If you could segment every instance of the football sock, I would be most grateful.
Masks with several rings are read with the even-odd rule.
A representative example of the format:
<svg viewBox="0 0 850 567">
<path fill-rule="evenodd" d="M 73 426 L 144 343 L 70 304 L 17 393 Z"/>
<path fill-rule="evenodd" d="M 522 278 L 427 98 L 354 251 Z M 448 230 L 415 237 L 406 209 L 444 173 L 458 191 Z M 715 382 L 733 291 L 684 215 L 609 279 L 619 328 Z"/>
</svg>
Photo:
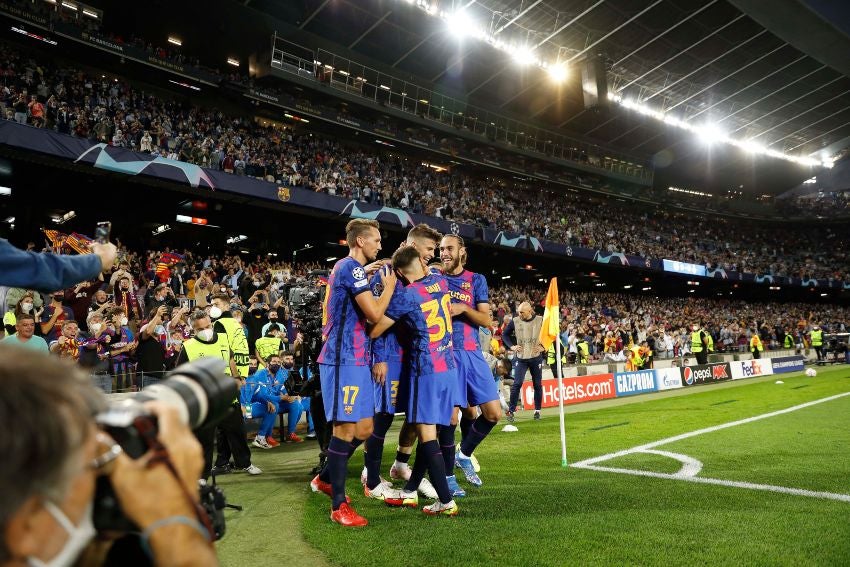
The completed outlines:
<svg viewBox="0 0 850 567">
<path fill-rule="evenodd" d="M 470 428 L 475 420 L 471 419 L 461 416 L 460 424 L 461 434 L 461 439 L 462 441 L 467 438 Z"/>
<path fill-rule="evenodd" d="M 336 437 L 332 437 L 329 444 L 328 451 L 327 468 L 329 473 L 332 490 L 332 509 L 337 510 L 341 504 L 345 502 L 345 485 L 347 473 L 347 465 L 350 455 L 350 450 L 351 444 L 343 440 Z"/>
<path fill-rule="evenodd" d="M 476 448 L 490 432 L 495 426 L 497 422 L 492 422 L 486 419 L 482 413 L 470 426 L 469 434 L 465 436 L 461 443 L 461 453 L 465 456 L 470 457 Z"/>
<path fill-rule="evenodd" d="M 437 493 L 441 503 L 446 504 L 452 500 L 452 495 L 449 489 L 446 477 L 446 472 L 443 455 L 437 440 L 432 440 L 421 445 L 422 456 L 428 456 L 428 473 L 432 483 Z"/>
<path fill-rule="evenodd" d="M 422 450 L 421 444 L 416 451 L 416 456 L 414 460 L 414 464 L 410 478 L 404 486 L 404 490 L 408 492 L 415 492 L 418 488 L 425 473 L 428 468 L 429 455 Z"/>
<path fill-rule="evenodd" d="M 455 434 L 457 426 L 455 425 L 451 425 L 449 426 L 439 426 L 438 431 L 438 438 L 439 444 L 443 457 L 445 470 L 450 473 L 454 469 L 455 463 Z"/>
<path fill-rule="evenodd" d="M 365 446 L 365 451 L 364 460 L 367 473 L 367 480 L 366 485 L 370 490 L 376 487 L 380 482 L 380 468 L 384 445 L 384 437 L 379 437 L 376 430 L 367 440 Z"/>
</svg>

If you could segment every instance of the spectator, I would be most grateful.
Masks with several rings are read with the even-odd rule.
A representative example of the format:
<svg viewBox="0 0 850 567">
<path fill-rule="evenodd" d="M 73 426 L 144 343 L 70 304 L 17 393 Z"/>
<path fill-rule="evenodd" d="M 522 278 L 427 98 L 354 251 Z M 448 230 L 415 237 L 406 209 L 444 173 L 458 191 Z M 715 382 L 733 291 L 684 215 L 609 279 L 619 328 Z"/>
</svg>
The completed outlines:
<svg viewBox="0 0 850 567">
<path fill-rule="evenodd" d="M 22 313 L 17 318 L 15 329 L 15 333 L 8 336 L 1 342 L 5 345 L 12 345 L 48 353 L 48 345 L 42 337 L 34 335 L 35 327 L 35 316 L 29 313 Z"/>
<path fill-rule="evenodd" d="M 65 294 L 63 290 L 53 292 L 50 296 L 52 301 L 45 308 L 42 314 L 40 326 L 41 333 L 49 343 L 56 341 L 60 335 L 65 321 L 73 321 L 76 327 L 76 321 L 73 313 L 71 309 L 64 305 Z"/>
</svg>

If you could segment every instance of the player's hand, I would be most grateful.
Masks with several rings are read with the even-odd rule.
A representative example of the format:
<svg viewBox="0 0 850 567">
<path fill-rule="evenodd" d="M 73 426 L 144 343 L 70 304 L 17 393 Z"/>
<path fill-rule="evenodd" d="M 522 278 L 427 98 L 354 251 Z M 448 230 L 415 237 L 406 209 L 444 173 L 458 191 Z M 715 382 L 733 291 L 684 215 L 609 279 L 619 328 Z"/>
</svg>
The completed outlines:
<svg viewBox="0 0 850 567">
<path fill-rule="evenodd" d="M 394 270 L 384 267 L 386 268 L 381 269 L 381 281 L 383 285 L 385 290 L 394 290 L 397 282 L 398 278 Z"/>
<path fill-rule="evenodd" d="M 388 364 L 385 362 L 381 362 L 373 365 L 371 370 L 373 379 L 377 384 L 384 385 L 388 369 Z"/>
<path fill-rule="evenodd" d="M 456 317 L 465 314 L 468 309 L 468 305 L 461 303 L 454 303 L 454 302 L 450 304 L 450 308 L 451 316 Z"/>
<path fill-rule="evenodd" d="M 267 408 L 269 413 L 275 413 L 275 410 L 273 402 L 267 401 Z"/>
<path fill-rule="evenodd" d="M 371 263 L 367 265 L 364 269 L 367 275 L 370 276 L 375 273 L 385 265 L 390 263 L 390 259 L 381 259 Z"/>
</svg>

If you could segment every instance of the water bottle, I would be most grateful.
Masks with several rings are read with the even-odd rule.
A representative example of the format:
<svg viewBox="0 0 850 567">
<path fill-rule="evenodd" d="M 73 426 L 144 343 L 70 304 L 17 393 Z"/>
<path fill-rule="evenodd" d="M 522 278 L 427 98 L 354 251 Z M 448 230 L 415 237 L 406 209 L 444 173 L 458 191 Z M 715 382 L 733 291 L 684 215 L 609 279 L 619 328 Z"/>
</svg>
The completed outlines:
<svg viewBox="0 0 850 567">
<path fill-rule="evenodd" d="M 248 403 L 245 407 L 245 415 L 246 419 L 252 419 L 252 405 Z"/>
</svg>

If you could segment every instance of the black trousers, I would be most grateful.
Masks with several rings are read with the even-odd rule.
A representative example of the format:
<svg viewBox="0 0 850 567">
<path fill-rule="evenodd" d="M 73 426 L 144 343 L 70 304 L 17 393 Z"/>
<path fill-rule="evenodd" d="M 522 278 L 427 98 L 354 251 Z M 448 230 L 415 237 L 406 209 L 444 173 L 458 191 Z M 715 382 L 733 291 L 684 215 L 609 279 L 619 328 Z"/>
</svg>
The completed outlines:
<svg viewBox="0 0 850 567">
<path fill-rule="evenodd" d="M 823 352 L 823 347 L 824 346 L 821 345 L 817 346 L 813 346 L 814 349 L 816 353 L 818 361 L 825 360 L 824 351 Z"/>
<path fill-rule="evenodd" d="M 242 469 L 247 468 L 251 463 L 251 453 L 246 439 L 247 435 L 239 404 L 233 406 L 223 420 L 214 427 L 205 428 L 196 432 L 196 436 L 201 444 L 204 452 L 204 462 L 203 478 L 209 478 L 212 466 L 213 448 L 217 447 L 218 455 L 215 462 L 216 466 L 223 466 L 227 464 L 232 456 L 236 467 Z"/>
<path fill-rule="evenodd" d="M 706 350 L 704 349 L 700 352 L 694 353 L 696 358 L 697 362 L 698 365 L 702 365 L 707 364 L 707 358 L 708 354 Z"/>
</svg>

